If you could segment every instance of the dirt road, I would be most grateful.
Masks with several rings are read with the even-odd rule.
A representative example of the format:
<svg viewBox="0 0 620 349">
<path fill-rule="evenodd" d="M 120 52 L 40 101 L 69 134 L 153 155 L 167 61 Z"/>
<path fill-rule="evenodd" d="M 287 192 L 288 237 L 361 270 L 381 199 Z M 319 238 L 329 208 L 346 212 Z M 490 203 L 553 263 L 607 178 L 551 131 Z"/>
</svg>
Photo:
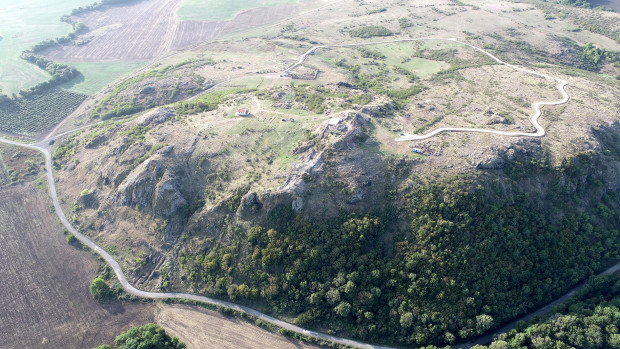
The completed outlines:
<svg viewBox="0 0 620 349">
<path fill-rule="evenodd" d="M 558 101 L 540 101 L 533 104 L 535 112 L 530 119 L 531 124 L 536 128 L 536 132 L 527 133 L 525 132 L 510 132 L 476 128 L 439 128 L 422 135 L 417 135 L 407 134 L 396 140 L 400 142 L 407 141 L 414 141 L 427 139 L 445 132 L 468 132 L 485 133 L 513 137 L 541 137 L 545 135 L 545 129 L 537 122 L 542 113 L 541 107 L 545 105 L 560 105 L 568 102 L 569 96 L 564 87 L 569 84 L 567 81 L 520 67 L 504 62 L 489 52 L 479 47 L 460 41 L 455 38 L 415 38 L 413 39 L 402 39 L 374 42 L 348 44 L 328 45 L 322 45 L 313 47 L 301 56 L 298 62 L 287 69 L 286 71 L 290 71 L 300 65 L 311 55 L 318 49 L 353 47 L 406 42 L 427 41 L 448 41 L 458 43 L 462 45 L 467 46 L 488 56 L 500 64 L 522 72 L 558 82 L 557 88 L 562 94 L 563 98 Z"/>
<path fill-rule="evenodd" d="M 52 170 L 52 161 L 49 149 L 51 137 L 35 144 L 25 144 L 0 138 L 0 142 L 23 147 L 40 151 L 45 155 L 46 161 L 47 178 L 50 192 L 56 212 L 63 225 L 84 244 L 99 254 L 113 269 L 116 275 L 126 292 L 137 296 L 154 299 L 173 298 L 187 299 L 211 304 L 249 314 L 279 327 L 311 337 L 340 344 L 363 348 L 386 348 L 335 336 L 308 330 L 275 318 L 248 307 L 229 302 L 202 296 L 182 293 L 164 292 L 160 293 L 143 291 L 136 288 L 128 282 L 118 262 L 110 256 L 107 252 L 71 226 L 66 217 L 59 203 Z M 569 97 L 564 88 L 568 82 L 503 62 L 488 52 L 469 44 L 461 42 L 455 39 L 426 39 L 406 39 L 371 43 L 319 46 L 315 47 L 307 52 L 300 58 L 300 62 L 288 69 L 291 69 L 300 64 L 313 52 L 320 48 L 357 46 L 410 41 L 429 40 L 445 40 L 457 42 L 485 53 L 500 63 L 515 69 L 541 77 L 558 81 L 558 86 L 564 97 L 561 101 L 549 102 L 538 102 L 534 104 L 535 113 L 531 120 L 537 131 L 533 133 L 515 133 L 481 129 L 457 128 L 445 128 L 437 129 L 421 136 L 413 135 L 406 136 L 397 140 L 402 141 L 425 139 L 439 134 L 443 132 L 481 132 L 509 136 L 541 137 L 545 134 L 545 130 L 537 121 L 541 114 L 541 105 L 556 105 L 566 103 Z M 464 349 L 476 344 L 489 342 L 495 334 L 499 333 L 510 326 L 514 327 L 516 320 L 497 331 L 462 345 Z M 541 314 L 549 311 L 552 305 L 565 301 L 580 287 L 578 286 L 565 295 L 549 305 L 527 316 L 532 316 Z M 603 273 L 610 273 L 620 269 L 619 263 Z"/>
</svg>

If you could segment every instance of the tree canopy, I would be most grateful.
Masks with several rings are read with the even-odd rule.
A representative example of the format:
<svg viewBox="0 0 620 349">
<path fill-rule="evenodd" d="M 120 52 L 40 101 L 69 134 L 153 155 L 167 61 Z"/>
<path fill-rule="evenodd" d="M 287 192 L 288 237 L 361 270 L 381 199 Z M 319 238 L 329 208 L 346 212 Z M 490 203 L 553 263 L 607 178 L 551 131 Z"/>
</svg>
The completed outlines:
<svg viewBox="0 0 620 349">
<path fill-rule="evenodd" d="M 165 330 L 157 324 L 150 323 L 144 326 L 132 328 L 116 337 L 114 346 L 106 345 L 102 345 L 94 349 L 185 349 L 186 345 L 176 337 L 171 337 L 165 333 Z"/>
</svg>

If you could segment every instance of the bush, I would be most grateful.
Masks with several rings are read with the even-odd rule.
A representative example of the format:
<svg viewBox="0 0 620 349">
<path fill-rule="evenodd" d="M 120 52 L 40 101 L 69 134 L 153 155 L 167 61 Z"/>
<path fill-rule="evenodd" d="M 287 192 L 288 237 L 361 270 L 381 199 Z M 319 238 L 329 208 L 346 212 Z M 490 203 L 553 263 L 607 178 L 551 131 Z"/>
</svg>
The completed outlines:
<svg viewBox="0 0 620 349">
<path fill-rule="evenodd" d="M 89 290 L 91 294 L 96 300 L 100 301 L 105 300 L 112 296 L 112 291 L 104 280 L 98 277 L 96 277 L 91 284 Z"/>
<path fill-rule="evenodd" d="M 385 27 L 379 26 L 367 26 L 354 29 L 348 33 L 353 37 L 368 38 L 375 37 L 381 37 L 392 36 L 393 32 Z"/>
<path fill-rule="evenodd" d="M 165 330 L 157 324 L 150 323 L 144 326 L 132 328 L 116 337 L 114 346 L 106 345 L 102 345 L 94 349 L 185 349 L 187 346 L 176 337 L 171 337 L 165 333 Z"/>
<path fill-rule="evenodd" d="M 68 234 L 66 237 L 67 242 L 70 244 L 74 244 L 74 243 L 78 242 L 78 241 L 74 234 Z"/>
</svg>

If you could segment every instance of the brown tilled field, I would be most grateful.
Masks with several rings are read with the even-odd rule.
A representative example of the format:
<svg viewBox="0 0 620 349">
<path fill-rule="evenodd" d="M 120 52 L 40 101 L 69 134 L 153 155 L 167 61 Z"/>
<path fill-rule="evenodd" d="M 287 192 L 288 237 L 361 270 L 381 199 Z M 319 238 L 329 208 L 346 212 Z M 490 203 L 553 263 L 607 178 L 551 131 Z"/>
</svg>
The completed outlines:
<svg viewBox="0 0 620 349">
<path fill-rule="evenodd" d="M 92 348 L 103 343 L 111 343 L 116 335 L 130 327 L 153 321 L 153 305 L 101 305 L 92 299 L 89 293 L 89 285 L 99 266 L 90 253 L 75 248 L 68 244 L 50 207 L 51 203 L 45 191 L 30 185 L 23 186 L 0 189 L 0 271 L 0 338 L 0 348 Z"/>
<path fill-rule="evenodd" d="M 239 12 L 233 21 L 228 22 L 224 31 L 226 33 L 231 33 L 245 30 L 252 29 L 289 18 L 300 11 L 300 5 L 292 5 L 280 5 L 271 7 L 251 9 Z"/>
<path fill-rule="evenodd" d="M 199 42 L 207 41 L 216 38 L 219 34 L 226 26 L 226 22 L 215 22 L 193 21 L 183 21 L 178 23 L 172 44 L 171 49 L 175 50 L 187 48 Z"/>
<path fill-rule="evenodd" d="M 69 245 L 55 217 L 45 190 L 35 188 L 31 183 L 19 186 L 0 188 L 0 280 L 0 338 L 0 348 L 92 348 L 105 343 L 112 343 L 116 336 L 131 327 L 143 325 L 150 322 L 158 322 L 172 335 L 179 336 L 191 348 L 310 348 L 314 347 L 233 318 L 228 318 L 218 313 L 195 307 L 178 305 L 131 304 L 127 305 L 102 305 L 93 300 L 88 291 L 89 285 L 99 266 L 90 252 Z"/>
<path fill-rule="evenodd" d="M 197 349 L 216 348 L 220 349 L 231 348 L 279 348 L 283 349 L 304 348 L 317 348 L 317 347 L 297 341 L 279 334 L 266 331 L 243 321 L 228 318 L 219 313 L 205 309 L 180 305 L 164 306 L 158 313 L 157 321 L 170 335 L 174 335 L 184 340 L 188 349 Z"/>
<path fill-rule="evenodd" d="M 90 30 L 78 39 L 87 43 L 77 46 L 69 45 L 50 48 L 43 53 L 52 60 L 77 62 L 82 61 L 100 62 L 105 61 L 131 61 L 150 60 L 161 56 L 170 50 L 177 50 L 187 48 L 193 45 L 214 39 L 222 32 L 230 33 L 253 29 L 290 18 L 303 9 L 301 5 L 284 5 L 241 11 L 234 20 L 217 22 L 193 21 L 177 21 L 174 13 L 183 0 L 145 0 L 129 5 L 108 6 L 101 9 L 74 16 L 73 21 L 84 23 Z"/>
<path fill-rule="evenodd" d="M 145 0 L 129 5 L 108 7 L 76 16 L 74 20 L 78 22 L 82 22 L 91 30 L 82 37 L 82 39 L 92 38 L 89 43 L 79 46 L 64 46 L 50 50 L 45 54 L 53 60 L 68 61 L 105 61 L 128 60 L 150 60 L 163 54 L 169 47 L 175 34 L 176 27 L 175 12 L 181 0 Z"/>
</svg>

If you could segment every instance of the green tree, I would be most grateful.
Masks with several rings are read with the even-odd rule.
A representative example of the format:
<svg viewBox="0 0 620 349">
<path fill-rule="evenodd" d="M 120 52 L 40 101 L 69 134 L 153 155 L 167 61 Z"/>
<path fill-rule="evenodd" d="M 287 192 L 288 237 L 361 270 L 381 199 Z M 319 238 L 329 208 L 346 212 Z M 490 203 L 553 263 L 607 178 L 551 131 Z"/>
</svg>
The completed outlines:
<svg viewBox="0 0 620 349">
<path fill-rule="evenodd" d="M 400 323 L 403 328 L 408 328 L 412 326 L 413 322 L 413 315 L 411 312 L 407 312 L 407 313 L 402 314 L 400 318 Z"/>
<path fill-rule="evenodd" d="M 337 305 L 334 309 L 335 312 L 339 315 L 343 317 L 345 317 L 349 316 L 351 309 L 351 304 L 347 302 L 341 302 L 341 303 Z"/>
<path fill-rule="evenodd" d="M 109 287 L 106 282 L 102 279 L 98 277 L 96 277 L 91 284 L 89 289 L 91 294 L 97 300 L 102 300 L 107 298 L 111 295 L 111 291 Z"/>
<path fill-rule="evenodd" d="M 116 337 L 115 342 L 115 349 L 185 349 L 187 346 L 176 337 L 171 337 L 166 334 L 164 329 L 156 324 L 150 323 L 144 326 L 132 328 L 126 332 Z"/>
</svg>

